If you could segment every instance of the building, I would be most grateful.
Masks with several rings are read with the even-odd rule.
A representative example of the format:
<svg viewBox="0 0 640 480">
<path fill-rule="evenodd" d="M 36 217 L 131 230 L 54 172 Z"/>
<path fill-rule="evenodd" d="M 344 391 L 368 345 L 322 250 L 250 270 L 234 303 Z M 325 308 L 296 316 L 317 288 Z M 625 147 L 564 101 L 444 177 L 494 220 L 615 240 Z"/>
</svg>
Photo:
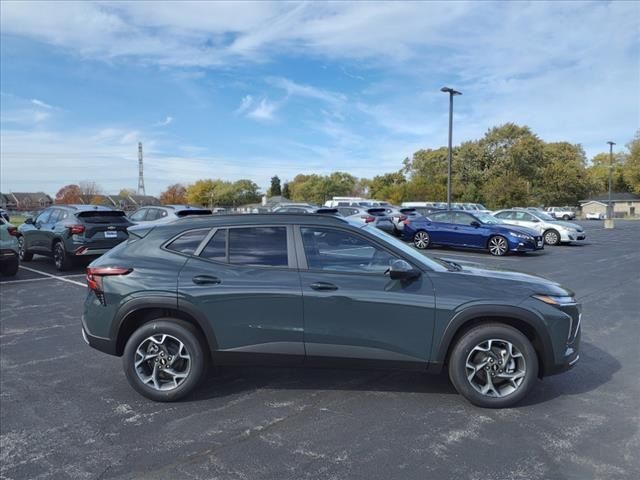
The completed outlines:
<svg viewBox="0 0 640 480">
<path fill-rule="evenodd" d="M 628 192 L 612 192 L 611 197 L 611 201 L 613 208 L 613 216 L 617 218 L 628 217 L 633 217 L 640 216 L 640 195 Z M 608 198 L 608 194 L 604 194 L 580 201 L 581 210 L 583 215 L 590 213 L 598 213 L 605 217 L 607 210 Z"/>
<path fill-rule="evenodd" d="M 53 204 L 53 200 L 50 196 L 43 192 L 11 192 L 9 193 L 0 194 L 0 205 L 7 210 L 28 211 L 38 210 L 49 206 Z"/>
</svg>

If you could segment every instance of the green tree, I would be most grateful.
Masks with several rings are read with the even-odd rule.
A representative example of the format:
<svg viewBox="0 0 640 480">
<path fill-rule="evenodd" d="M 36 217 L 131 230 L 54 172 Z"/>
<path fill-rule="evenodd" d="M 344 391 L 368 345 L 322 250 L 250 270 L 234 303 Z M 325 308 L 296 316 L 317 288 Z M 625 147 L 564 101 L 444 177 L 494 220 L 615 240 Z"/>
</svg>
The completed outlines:
<svg viewBox="0 0 640 480">
<path fill-rule="evenodd" d="M 638 130 L 632 140 L 627 145 L 629 152 L 625 157 L 622 169 L 623 177 L 625 182 L 631 191 L 640 194 L 640 130 Z"/>
<path fill-rule="evenodd" d="M 591 160 L 591 164 L 586 170 L 587 177 L 589 184 L 589 189 L 591 194 L 601 194 L 608 191 L 609 170 L 611 163 L 610 154 L 605 152 L 596 154 Z M 625 161 L 625 156 L 621 153 L 617 153 L 613 155 L 612 180 L 612 191 L 627 191 L 628 187 L 624 175 L 624 169 L 623 165 Z"/>
<path fill-rule="evenodd" d="M 291 193 L 289 188 L 289 184 L 290 183 L 286 182 L 283 184 L 282 191 L 282 196 L 287 199 L 290 199 L 291 195 Z"/>
<path fill-rule="evenodd" d="M 271 186 L 269 192 L 269 196 L 278 196 L 282 195 L 281 184 L 281 182 L 278 176 L 273 176 L 271 179 Z"/>
<path fill-rule="evenodd" d="M 580 145 L 573 145 L 566 142 L 546 143 L 543 149 L 544 157 L 543 166 L 540 170 L 538 178 L 534 179 L 533 196 L 536 203 L 547 205 L 576 205 L 578 201 L 587 197 L 590 189 L 590 182 L 587 174 L 585 153 Z"/>
<path fill-rule="evenodd" d="M 288 185 L 292 200 L 320 204 L 334 196 L 344 196 L 351 195 L 356 185 L 356 178 L 349 174 L 344 172 L 334 172 L 327 176 L 315 174 L 308 175 L 302 174 L 297 175 Z"/>
<path fill-rule="evenodd" d="M 390 173 L 374 177 L 370 182 L 369 187 L 369 196 L 375 199 L 388 201 L 394 204 L 399 204 L 404 200 L 407 181 L 403 173 L 401 172 Z"/>
</svg>

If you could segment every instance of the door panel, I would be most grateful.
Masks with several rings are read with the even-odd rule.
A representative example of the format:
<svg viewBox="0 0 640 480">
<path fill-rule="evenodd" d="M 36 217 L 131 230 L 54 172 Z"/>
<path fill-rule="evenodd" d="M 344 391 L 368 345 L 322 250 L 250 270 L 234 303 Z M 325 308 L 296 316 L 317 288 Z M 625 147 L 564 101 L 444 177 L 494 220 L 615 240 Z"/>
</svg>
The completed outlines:
<svg viewBox="0 0 640 480">
<path fill-rule="evenodd" d="M 305 259 L 311 269 L 300 271 L 304 304 L 304 338 L 307 357 L 336 357 L 357 359 L 414 362 L 425 362 L 429 359 L 435 302 L 433 289 L 429 278 L 424 275 L 412 281 L 391 280 L 384 272 L 391 260 L 397 258 L 368 239 L 354 241 L 355 234 L 334 229 L 314 228 L 301 228 L 300 242 L 303 242 Z M 342 256 L 344 261 L 335 261 Z"/>
<path fill-rule="evenodd" d="M 188 302 L 206 315 L 216 338 L 218 350 L 222 352 L 280 354 L 297 355 L 301 363 L 304 357 L 303 332 L 303 307 L 299 275 L 295 269 L 287 267 L 280 268 L 251 265 L 235 265 L 228 263 L 229 253 L 242 251 L 232 244 L 225 248 L 226 230 L 222 229 L 215 232 L 212 246 L 206 250 L 208 257 L 220 260 L 215 262 L 199 257 L 190 257 L 178 276 L 178 303 Z M 274 248 L 268 251 L 269 258 L 275 258 Z M 285 245 L 285 259 L 287 254 Z"/>
</svg>

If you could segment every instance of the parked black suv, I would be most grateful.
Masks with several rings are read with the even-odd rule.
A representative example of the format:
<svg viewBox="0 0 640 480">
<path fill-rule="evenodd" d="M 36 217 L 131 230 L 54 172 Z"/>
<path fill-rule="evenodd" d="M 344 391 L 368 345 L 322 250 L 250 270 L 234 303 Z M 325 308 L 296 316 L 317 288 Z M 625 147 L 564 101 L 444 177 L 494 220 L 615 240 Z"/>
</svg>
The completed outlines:
<svg viewBox="0 0 640 480">
<path fill-rule="evenodd" d="M 160 226 L 131 227 L 131 238 L 90 264 L 87 270 L 88 289 L 82 320 L 84 340 L 101 351 L 123 357 L 124 372 L 131 385 L 144 396 L 159 401 L 177 400 L 192 391 L 200 382 L 208 364 L 255 364 L 389 366 L 435 372 L 447 369 L 456 389 L 473 403 L 487 407 L 507 407 L 521 400 L 539 378 L 566 370 L 579 359 L 581 309 L 572 292 L 551 281 L 529 275 L 448 262 L 427 256 L 365 222 L 355 225 L 335 216 L 311 214 L 259 214 L 191 218 Z"/>
<path fill-rule="evenodd" d="M 56 268 L 61 271 L 70 269 L 73 265 L 75 259 L 101 255 L 116 245 L 128 238 L 127 229 L 131 224 L 123 211 L 102 206 L 86 205 L 57 205 L 41 211 L 35 218 L 29 217 L 18 229 L 19 253 L 21 262 L 31 261 L 35 253 L 53 256 Z"/>
</svg>

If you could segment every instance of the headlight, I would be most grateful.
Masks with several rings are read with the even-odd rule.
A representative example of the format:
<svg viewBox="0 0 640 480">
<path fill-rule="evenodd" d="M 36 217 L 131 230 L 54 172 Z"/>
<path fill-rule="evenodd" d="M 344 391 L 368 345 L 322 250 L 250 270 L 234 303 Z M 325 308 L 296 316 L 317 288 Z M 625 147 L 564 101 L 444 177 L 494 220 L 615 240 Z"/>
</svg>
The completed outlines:
<svg viewBox="0 0 640 480">
<path fill-rule="evenodd" d="M 538 294 L 537 295 L 533 295 L 533 297 L 547 304 L 559 307 L 573 304 L 577 303 L 574 297 L 566 296 L 554 296 Z"/>
<path fill-rule="evenodd" d="M 526 240 L 531 240 L 534 238 L 530 235 L 516 232 L 510 232 L 511 235 L 517 238 L 523 239 Z"/>
</svg>

